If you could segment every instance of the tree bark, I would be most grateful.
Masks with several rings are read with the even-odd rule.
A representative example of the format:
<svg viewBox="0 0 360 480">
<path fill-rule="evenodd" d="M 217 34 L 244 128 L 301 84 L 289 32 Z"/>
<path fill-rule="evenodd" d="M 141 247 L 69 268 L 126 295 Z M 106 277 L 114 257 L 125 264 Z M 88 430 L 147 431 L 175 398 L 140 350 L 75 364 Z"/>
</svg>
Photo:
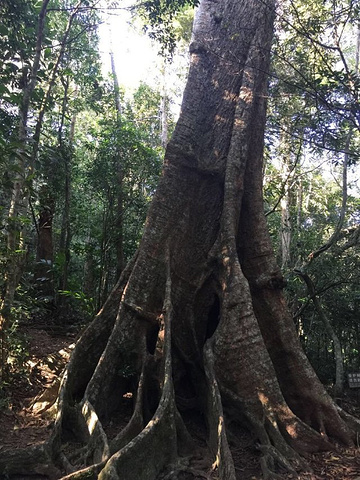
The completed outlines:
<svg viewBox="0 0 360 480">
<path fill-rule="evenodd" d="M 314 284 L 309 275 L 303 272 L 299 272 L 299 274 L 307 286 L 308 293 L 315 307 L 318 316 L 323 324 L 328 335 L 333 343 L 335 362 L 335 378 L 334 393 L 337 397 L 342 394 L 344 385 L 344 366 L 342 346 L 340 340 L 333 327 L 330 320 L 326 314 L 316 293 Z"/>
<path fill-rule="evenodd" d="M 320 383 L 302 351 L 281 291 L 283 280 L 272 251 L 263 210 L 262 187 L 262 161 L 266 103 L 266 88 L 275 4 L 249 0 L 203 0 L 197 14 L 191 47 L 191 65 L 180 117 L 166 151 L 163 175 L 149 211 L 144 235 L 137 255 L 127 267 L 103 308 L 78 342 L 64 376 L 58 402 L 58 414 L 49 444 L 54 464 L 66 473 L 63 479 L 95 478 L 115 480 L 177 478 L 182 470 L 191 473 L 193 456 L 200 451 L 186 426 L 188 412 L 202 412 L 208 440 L 205 469 L 223 480 L 236 480 L 236 471 L 228 440 L 228 432 L 232 430 L 232 442 L 237 443 L 238 428 L 231 430 L 232 422 L 251 432 L 261 454 L 261 466 L 267 479 L 279 465 L 294 473 L 306 466 L 299 453 L 331 448 L 328 437 L 351 445 L 359 423 L 338 410 Z M 66 455 L 69 448 L 78 451 Z"/>
<path fill-rule="evenodd" d="M 113 51 L 110 52 L 111 61 L 111 65 L 113 80 L 114 96 L 116 112 L 117 132 L 117 144 L 115 163 L 117 182 L 116 214 L 116 233 L 117 235 L 115 249 L 116 247 L 116 268 L 117 278 L 119 278 L 124 266 L 124 242 L 123 238 L 124 198 L 123 188 L 124 178 L 124 171 L 123 160 L 120 147 L 121 123 L 122 111 L 118 79 L 115 65 Z"/>
<path fill-rule="evenodd" d="M 160 119 L 161 129 L 160 127 L 161 133 L 160 135 L 161 147 L 166 148 L 168 141 L 169 134 L 168 133 L 168 108 L 169 110 L 168 101 L 169 103 L 167 92 L 167 84 L 166 65 L 166 61 L 163 62 L 161 75 L 162 79 L 161 93 L 160 110 Z"/>
<path fill-rule="evenodd" d="M 37 285 L 39 293 L 43 296 L 54 297 L 53 274 L 53 244 L 52 233 L 53 209 L 48 205 L 43 205 L 39 213 L 37 246 L 35 274 L 34 277 L 35 285 Z"/>
<path fill-rule="evenodd" d="M 68 273 L 70 261 L 71 226 L 70 220 L 71 206 L 71 175 L 72 153 L 72 148 L 73 136 L 71 132 L 74 131 L 76 120 L 76 114 L 73 114 L 71 122 L 69 143 L 69 147 L 62 150 L 62 159 L 64 163 L 64 203 L 62 217 L 61 231 L 59 245 L 59 253 L 63 255 L 61 274 L 59 282 L 59 286 L 60 290 L 67 290 L 68 286 Z M 59 304 L 63 303 L 61 300 Z"/>
<path fill-rule="evenodd" d="M 316 293 L 314 284 L 308 273 L 309 266 L 313 263 L 315 259 L 328 250 L 334 248 L 341 237 L 342 231 L 346 216 L 348 194 L 347 189 L 347 174 L 349 159 L 349 146 L 354 127 L 350 126 L 346 141 L 345 152 L 343 161 L 342 178 L 342 202 L 338 221 L 333 233 L 326 243 L 311 253 L 301 267 L 293 270 L 303 280 L 306 285 L 309 297 L 314 304 L 317 313 L 333 343 L 335 362 L 335 378 L 334 393 L 337 397 L 342 394 L 344 385 L 344 368 L 343 351 L 340 340 L 333 327 L 330 320 L 324 311 L 320 301 Z"/>
</svg>

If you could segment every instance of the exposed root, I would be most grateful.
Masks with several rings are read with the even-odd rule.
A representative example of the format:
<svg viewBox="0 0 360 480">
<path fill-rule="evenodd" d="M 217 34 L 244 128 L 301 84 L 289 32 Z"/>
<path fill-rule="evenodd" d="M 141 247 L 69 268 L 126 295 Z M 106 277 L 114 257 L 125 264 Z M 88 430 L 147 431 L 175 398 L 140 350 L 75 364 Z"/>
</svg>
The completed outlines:
<svg viewBox="0 0 360 480">
<path fill-rule="evenodd" d="M 122 448 L 141 432 L 144 427 L 143 410 L 143 406 L 144 372 L 144 368 L 143 368 L 138 385 L 136 396 L 135 406 L 133 414 L 130 420 L 125 427 L 119 433 L 110 443 L 110 449 L 111 455 Z"/>
<path fill-rule="evenodd" d="M 100 311 L 91 323 L 83 333 L 77 343 L 64 374 L 60 390 L 61 401 L 59 403 L 59 409 L 61 410 L 62 406 L 81 399 L 103 353 L 114 326 L 117 316 L 122 295 L 134 265 L 137 256 L 136 254 L 123 271 L 119 280 Z"/>
<path fill-rule="evenodd" d="M 174 480 L 178 479 L 180 474 L 185 473 L 191 474 L 195 478 L 203 478 L 207 480 L 211 480 L 211 476 L 202 471 L 198 470 L 188 467 L 183 467 L 185 468 L 180 468 L 176 470 L 172 470 L 169 474 L 165 476 L 162 480 Z"/>
<path fill-rule="evenodd" d="M 41 444 L 22 449 L 0 452 L 0 473 L 6 477 L 13 474 L 22 475 L 26 475 L 30 472 L 34 474 L 45 475 L 52 479 L 59 478 L 61 475 L 60 471 L 53 465 L 50 451 L 47 444 Z"/>
<path fill-rule="evenodd" d="M 100 464 L 93 465 L 89 467 L 84 468 L 71 473 L 61 478 L 60 480 L 97 480 L 99 472 L 101 471 L 105 464 L 105 462 L 101 462 Z"/>
<path fill-rule="evenodd" d="M 143 367 L 137 387 L 135 407 L 131 419 L 115 438 L 109 443 L 101 421 L 91 399 L 95 398 L 98 405 L 97 392 L 100 384 L 93 381 L 94 375 L 87 387 L 82 400 L 77 406 L 73 406 L 74 376 L 71 366 L 65 372 L 58 402 L 58 414 L 50 444 L 54 453 L 53 458 L 54 462 L 67 472 L 65 480 L 74 480 L 86 478 L 112 479 L 135 478 L 144 480 L 155 479 L 161 470 L 176 459 L 178 450 L 177 445 L 179 441 L 186 443 L 189 439 L 186 429 L 176 408 L 172 381 L 171 336 L 171 318 L 172 314 L 171 295 L 171 280 L 168 274 L 164 305 L 164 331 L 165 335 L 162 362 L 162 392 L 159 404 L 154 415 L 144 429 L 144 416 L 147 406 L 144 402 L 144 393 L 147 383 L 146 367 L 148 358 L 144 355 L 142 363 Z M 70 448 L 63 444 L 69 428 L 75 436 L 70 435 L 70 444 L 73 451 L 75 440 L 76 451 L 69 452 Z M 76 363 L 82 355 L 89 353 L 83 342 L 80 346 L 80 355 L 75 348 Z M 75 367 L 75 376 L 78 376 L 78 367 Z M 134 455 L 138 461 L 134 463 Z M 104 355 L 101 363 L 104 364 Z M 93 341 L 90 345 L 92 351 Z"/>
<path fill-rule="evenodd" d="M 75 471 L 74 465 L 72 463 L 68 458 L 62 451 L 58 455 L 58 462 L 61 466 L 63 471 L 67 473 L 70 473 Z M 78 460 L 78 465 L 81 465 L 81 458 L 76 460 Z M 89 450 L 85 447 L 86 448 L 86 452 Z M 76 454 L 75 457 L 73 458 L 76 458 Z M 74 452 L 77 453 L 77 452 L 78 451 Z M 85 466 L 85 461 L 84 464 Z"/>
<path fill-rule="evenodd" d="M 360 424 L 360 420 L 357 418 L 346 412 L 340 407 L 336 405 L 337 410 L 341 418 L 342 418 L 355 434 L 354 436 L 356 436 L 355 444 L 359 447 Z"/>
<path fill-rule="evenodd" d="M 263 418 L 260 419 L 249 411 L 246 407 L 244 402 L 234 393 L 224 387 L 221 387 L 224 399 L 225 399 L 230 417 L 238 418 L 253 434 L 258 441 L 257 449 L 263 453 L 261 463 L 263 471 L 267 470 L 267 475 L 276 475 L 276 468 L 282 469 L 294 475 L 299 471 L 310 471 L 309 465 L 299 454 L 296 450 L 298 448 L 303 453 L 305 453 L 305 447 L 309 447 L 312 440 L 314 450 L 318 451 L 317 444 L 322 444 L 322 440 L 321 436 L 306 425 L 299 419 L 290 412 L 291 420 L 287 422 L 279 417 L 264 411 Z M 287 430 L 290 423 L 294 429 L 299 431 L 299 439 L 305 434 L 306 440 L 303 445 L 300 440 L 292 438 Z M 327 441 L 325 445 L 329 445 Z"/>
<path fill-rule="evenodd" d="M 180 414 L 176 408 L 175 413 L 175 418 L 177 434 L 178 442 L 178 452 L 180 456 L 184 456 L 188 455 L 194 451 L 196 447 L 196 445 L 188 430 L 185 425 L 184 421 Z"/>
<path fill-rule="evenodd" d="M 207 480 L 211 480 L 211 474 L 206 472 L 190 466 L 191 461 L 190 457 L 183 457 L 185 458 L 180 458 L 173 464 L 167 467 L 164 473 L 160 475 L 159 480 L 177 480 L 182 473 L 187 473 L 192 475 L 196 478 L 203 478 Z"/>
<path fill-rule="evenodd" d="M 273 468 L 269 468 L 269 463 L 274 463 L 272 462 L 273 458 L 271 456 L 265 455 L 260 459 L 260 464 L 263 475 L 264 480 L 282 480 L 282 476 L 275 473 L 272 469 Z"/>
<path fill-rule="evenodd" d="M 100 473 L 99 480 L 111 480 L 133 478 L 140 480 L 155 479 L 162 469 L 167 465 L 172 463 L 177 457 L 177 439 L 175 405 L 172 377 L 171 342 L 171 318 L 172 314 L 171 297 L 171 281 L 168 275 L 164 307 L 165 313 L 164 317 L 165 325 L 164 364 L 163 387 L 159 405 L 152 419 L 142 431 L 129 443 L 123 448 L 112 456 Z M 136 456 L 136 462 L 133 461 Z"/>
<path fill-rule="evenodd" d="M 279 450 L 274 447 L 270 445 L 258 445 L 258 449 L 263 453 L 263 457 L 260 460 L 261 467 L 265 479 L 270 478 L 282 478 L 275 473 L 276 465 L 281 468 L 293 475 L 297 477 L 297 473 L 285 456 L 281 454 Z"/>
<path fill-rule="evenodd" d="M 214 461 L 213 466 L 218 467 L 220 480 L 236 480 L 236 475 L 232 456 L 229 447 L 225 430 L 224 417 L 220 393 L 216 379 L 214 369 L 214 358 L 210 341 L 207 341 L 204 347 L 204 365 L 209 389 L 207 407 L 207 415 L 209 431 L 209 444 L 214 456 Z"/>
<path fill-rule="evenodd" d="M 266 346 L 277 374 L 281 390 L 287 403 L 293 412 L 306 424 L 321 434 L 323 440 L 334 439 L 346 446 L 351 446 L 353 442 L 353 432 L 357 427 L 353 428 L 354 422 L 348 422 L 341 418 L 336 405 L 332 398 L 328 395 L 323 386 L 315 374 L 305 354 L 298 344 L 298 338 L 280 291 L 265 289 L 260 292 L 253 288 L 252 293 L 254 308 Z M 303 373 L 299 376 L 299 366 L 301 366 Z M 250 275 L 250 264 L 246 274 Z M 252 266 L 252 270 L 256 271 L 256 267 Z M 269 317 L 274 320 L 269 322 Z"/>
<path fill-rule="evenodd" d="M 60 385 L 60 380 L 58 376 L 54 380 L 49 387 L 48 387 L 38 395 L 35 398 L 30 407 L 30 410 L 35 414 L 42 414 L 47 411 L 56 403 L 58 396 Z"/>
<path fill-rule="evenodd" d="M 175 480 L 181 472 L 185 469 L 189 467 L 190 461 L 189 457 L 185 457 L 183 458 L 179 458 L 177 461 L 170 465 L 166 467 L 159 477 L 159 480 Z"/>
<path fill-rule="evenodd" d="M 89 465 L 96 465 L 104 462 L 110 457 L 110 451 L 106 435 L 95 411 L 89 400 L 85 400 L 75 408 L 64 407 L 59 413 L 53 434 L 48 443 L 50 449 L 52 453 L 52 461 L 68 474 L 70 474 Z M 66 411 L 67 428 L 71 434 L 67 433 L 64 437 L 62 417 Z"/>
<path fill-rule="evenodd" d="M 84 446 L 74 451 L 67 456 L 68 460 L 71 462 L 73 462 L 79 459 L 85 458 L 87 457 L 88 447 L 86 446 Z"/>
<path fill-rule="evenodd" d="M 108 444 L 107 437 L 98 418 L 94 408 L 88 400 L 84 400 L 81 411 L 86 424 L 89 437 L 87 440 L 88 450 L 93 452 L 93 463 L 99 463 L 103 461 L 108 458 L 110 453 Z"/>
</svg>

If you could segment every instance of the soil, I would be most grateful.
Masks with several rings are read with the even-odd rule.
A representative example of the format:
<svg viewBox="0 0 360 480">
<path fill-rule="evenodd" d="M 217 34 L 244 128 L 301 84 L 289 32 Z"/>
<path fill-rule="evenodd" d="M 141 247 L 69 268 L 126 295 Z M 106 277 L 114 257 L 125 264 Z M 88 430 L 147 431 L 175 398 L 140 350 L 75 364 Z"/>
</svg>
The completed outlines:
<svg viewBox="0 0 360 480">
<path fill-rule="evenodd" d="M 48 331 L 44 328 L 21 328 L 21 335 L 27 341 L 28 357 L 25 365 L 26 371 L 15 379 L 8 389 L 8 405 L 0 411 L 0 450 L 16 449 L 43 442 L 48 438 L 53 419 L 44 412 L 38 413 L 39 405 L 35 405 L 36 400 L 45 391 L 54 393 L 47 396 L 56 399 L 56 391 L 53 387 L 56 381 L 63 370 L 68 360 L 76 338 L 76 334 L 57 334 Z"/>
<path fill-rule="evenodd" d="M 0 411 L 0 450 L 16 449 L 40 443 L 47 439 L 52 425 L 52 417 L 49 413 L 50 409 L 41 411 L 42 407 L 51 405 L 51 400 L 56 398 L 58 379 L 69 358 L 72 349 L 76 340 L 76 334 L 65 334 L 43 326 L 39 328 L 23 328 L 22 332 L 28 339 L 28 345 L 29 357 L 27 361 L 28 374 L 10 386 L 11 398 L 8 405 Z M 304 473 L 297 477 L 302 480 L 360 480 L 360 459 L 359 450 L 355 448 L 346 449 L 340 448 L 333 451 L 320 453 L 309 456 L 307 460 L 313 473 Z M 260 480 L 264 478 L 259 467 L 259 454 L 253 441 L 247 433 L 236 431 L 236 444 L 230 441 L 230 446 L 235 463 L 238 478 L 242 480 Z M 199 415 L 190 412 L 186 421 L 187 426 L 194 440 L 199 446 L 199 452 L 207 450 L 205 435 Z M 348 392 L 341 400 L 341 406 L 350 413 L 360 417 L 360 391 L 354 390 Z M 193 471 L 201 469 L 201 458 L 194 458 Z M 208 473 L 203 476 L 186 475 L 186 478 L 218 478 Z M 289 480 L 296 477 L 290 474 L 280 474 L 279 478 Z M 23 480 L 19 476 L 16 480 Z"/>
</svg>

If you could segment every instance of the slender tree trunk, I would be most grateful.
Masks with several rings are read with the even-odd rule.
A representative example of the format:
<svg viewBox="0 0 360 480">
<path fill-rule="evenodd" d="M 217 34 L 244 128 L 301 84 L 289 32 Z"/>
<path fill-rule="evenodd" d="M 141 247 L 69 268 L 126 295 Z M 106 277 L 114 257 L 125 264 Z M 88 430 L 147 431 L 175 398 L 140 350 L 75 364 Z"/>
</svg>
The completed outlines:
<svg viewBox="0 0 360 480">
<path fill-rule="evenodd" d="M 285 127 L 280 140 L 280 152 L 279 152 L 281 160 L 281 174 L 283 189 L 282 196 L 280 200 L 281 221 L 280 228 L 280 251 L 281 265 L 282 271 L 290 267 L 291 244 L 292 230 L 290 211 L 290 193 L 292 177 L 291 174 L 292 171 L 291 166 L 291 138 L 287 128 Z"/>
<path fill-rule="evenodd" d="M 115 65 L 113 52 L 110 52 L 114 91 L 114 98 L 115 102 L 118 136 L 117 140 L 118 144 L 116 155 L 116 170 L 115 174 L 117 178 L 117 193 L 116 216 L 116 242 L 115 246 L 116 250 L 116 266 L 117 278 L 119 278 L 124 267 L 124 252 L 123 225 L 124 221 L 123 217 L 124 213 L 124 202 L 123 185 L 124 175 L 123 160 L 120 149 L 121 121 L 122 112 L 121 103 L 118 80 Z"/>
<path fill-rule="evenodd" d="M 334 394 L 337 396 L 341 395 L 343 391 L 344 381 L 344 367 L 343 354 L 341 342 L 332 325 L 330 320 L 326 314 L 316 293 L 314 284 L 309 275 L 305 273 L 301 273 L 301 276 L 307 287 L 309 296 L 314 304 L 317 314 L 323 324 L 328 335 L 331 339 L 333 343 L 335 362 L 335 377 Z M 327 346 L 325 345 L 326 352 L 328 352 Z"/>
<path fill-rule="evenodd" d="M 65 170 L 64 200 L 64 204 L 62 216 L 61 235 L 60 234 L 59 251 L 63 255 L 62 265 L 62 269 L 60 281 L 59 286 L 61 290 L 67 290 L 68 282 L 68 271 L 70 260 L 70 244 L 71 240 L 70 217 L 70 208 L 71 186 L 70 160 L 66 154 L 63 158 Z"/>
<path fill-rule="evenodd" d="M 290 211 L 290 196 L 289 191 L 287 188 L 286 191 L 280 202 L 281 214 L 281 233 L 280 237 L 281 255 L 281 267 L 284 271 L 284 269 L 289 268 L 291 261 L 291 241 L 292 231 Z"/>
<path fill-rule="evenodd" d="M 110 238 L 111 222 L 113 221 L 113 217 L 110 211 L 115 210 L 117 206 L 110 188 L 109 187 L 107 194 L 106 202 L 103 208 L 102 233 L 101 239 L 100 262 L 101 268 L 98 283 L 98 288 L 97 307 L 99 310 L 105 302 L 109 294 L 109 273 L 112 268 L 113 261 L 110 250 Z"/>
<path fill-rule="evenodd" d="M 53 212 L 53 208 L 50 207 L 49 201 L 45 207 L 44 205 L 40 211 L 38 223 L 38 232 L 36 256 L 35 279 L 35 284 L 38 288 L 39 294 L 46 297 L 54 297 L 53 272 L 53 243 L 52 232 Z"/>
<path fill-rule="evenodd" d="M 120 92 L 118 78 L 116 70 L 115 63 L 114 54 L 112 50 L 110 51 L 111 69 L 113 81 L 114 95 L 116 114 L 118 123 L 120 124 L 121 120 L 122 113 L 122 109 L 120 96 Z"/>
<path fill-rule="evenodd" d="M 297 207 L 296 224 L 298 230 L 300 230 L 302 223 L 303 202 L 303 184 L 301 179 L 300 177 L 299 182 L 297 188 L 297 198 L 296 203 Z"/>
<path fill-rule="evenodd" d="M 162 147 L 166 148 L 168 141 L 168 97 L 166 87 L 167 87 L 166 70 L 166 65 L 164 61 L 162 72 L 162 86 L 161 99 L 160 108 L 161 130 L 161 134 L 160 138 Z"/>
<path fill-rule="evenodd" d="M 338 221 L 333 233 L 326 243 L 309 255 L 305 263 L 299 268 L 294 269 L 294 272 L 302 278 L 306 285 L 309 296 L 313 302 L 320 319 L 321 320 L 333 343 L 335 360 L 335 381 L 334 392 L 338 397 L 343 392 L 344 380 L 344 367 L 343 352 L 340 340 L 331 324 L 330 320 L 324 311 L 320 301 L 316 294 L 314 284 L 308 272 L 309 266 L 313 263 L 315 259 L 328 250 L 334 247 L 341 236 L 341 231 L 343 227 L 346 215 L 348 193 L 347 192 L 347 175 L 349 156 L 349 145 L 352 134 L 352 126 L 347 136 L 343 162 L 342 177 L 342 204 Z"/>
<path fill-rule="evenodd" d="M 123 175 L 123 168 L 120 161 L 117 166 L 117 187 L 118 191 L 117 193 L 116 216 L 116 246 L 116 278 L 119 278 L 124 267 L 124 233 L 123 235 L 124 214 Z"/>
<path fill-rule="evenodd" d="M 95 267 L 95 261 L 93 252 L 92 241 L 89 235 L 89 238 L 87 244 L 86 256 L 84 264 L 83 277 L 83 291 L 86 297 L 94 299 L 96 298 L 96 289 L 94 273 Z"/>
<path fill-rule="evenodd" d="M 68 40 L 71 30 L 73 22 L 84 0 L 80 0 L 74 8 L 69 17 L 61 42 L 60 49 L 49 77 L 49 80 L 40 107 L 33 137 L 33 141 L 32 162 L 34 163 L 36 159 L 38 151 L 41 132 L 44 117 L 49 100 L 57 78 L 60 65 L 67 47 Z"/>
<path fill-rule="evenodd" d="M 68 286 L 68 273 L 71 256 L 70 254 L 71 234 L 71 225 L 70 221 L 71 205 L 71 166 L 72 148 L 77 115 L 74 113 L 71 120 L 69 136 L 69 146 L 63 151 L 64 173 L 65 173 L 64 180 L 64 205 L 62 215 L 62 222 L 60 239 L 59 244 L 59 251 L 62 255 L 63 259 L 62 270 L 59 284 L 60 290 L 67 290 Z"/>
</svg>

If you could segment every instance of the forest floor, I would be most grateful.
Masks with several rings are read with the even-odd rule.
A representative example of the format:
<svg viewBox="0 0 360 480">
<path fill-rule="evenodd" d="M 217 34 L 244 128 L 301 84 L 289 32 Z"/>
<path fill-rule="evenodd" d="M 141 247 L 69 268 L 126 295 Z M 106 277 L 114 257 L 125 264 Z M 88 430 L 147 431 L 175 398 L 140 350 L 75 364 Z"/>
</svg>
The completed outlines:
<svg viewBox="0 0 360 480">
<path fill-rule="evenodd" d="M 0 450 L 16 449 L 43 442 L 48 438 L 52 424 L 52 418 L 46 411 L 42 411 L 43 405 L 49 406 L 48 400 L 56 397 L 57 386 L 56 381 L 67 362 L 76 339 L 76 333 L 66 334 L 47 325 L 43 325 L 36 328 L 23 328 L 22 332 L 28 340 L 28 348 L 29 358 L 27 363 L 30 374 L 24 382 L 25 375 L 11 386 L 11 401 L 0 410 Z M 303 480 L 360 480 L 360 450 L 353 448 L 347 449 L 339 448 L 333 451 L 315 454 L 310 456 L 307 460 L 313 472 L 295 477 Z M 239 480 L 263 480 L 259 467 L 259 459 L 253 443 L 245 431 L 236 447 L 232 451 Z M 350 413 L 360 418 L 360 391 L 353 390 L 341 399 L 341 406 Z M 188 422 L 191 435 L 201 443 L 205 442 L 199 419 L 190 415 Z M 279 477 L 285 480 L 295 479 L 294 475 L 284 474 Z M 23 480 L 18 475 L 16 480 Z M 38 480 L 33 475 L 31 480 Z"/>
</svg>

